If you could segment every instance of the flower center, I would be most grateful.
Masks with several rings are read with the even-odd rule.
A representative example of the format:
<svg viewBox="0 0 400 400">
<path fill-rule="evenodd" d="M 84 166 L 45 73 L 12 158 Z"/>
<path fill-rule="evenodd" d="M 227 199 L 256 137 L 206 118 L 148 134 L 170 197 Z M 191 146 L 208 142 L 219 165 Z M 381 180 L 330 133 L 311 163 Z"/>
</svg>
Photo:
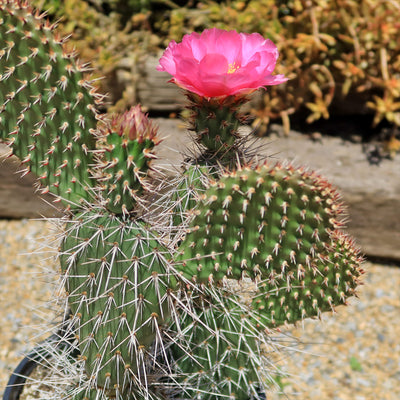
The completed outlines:
<svg viewBox="0 0 400 400">
<path fill-rule="evenodd" d="M 233 74 L 238 68 L 239 70 L 239 65 L 235 62 L 232 63 L 228 65 L 228 69 L 227 73 L 229 74 Z"/>
</svg>

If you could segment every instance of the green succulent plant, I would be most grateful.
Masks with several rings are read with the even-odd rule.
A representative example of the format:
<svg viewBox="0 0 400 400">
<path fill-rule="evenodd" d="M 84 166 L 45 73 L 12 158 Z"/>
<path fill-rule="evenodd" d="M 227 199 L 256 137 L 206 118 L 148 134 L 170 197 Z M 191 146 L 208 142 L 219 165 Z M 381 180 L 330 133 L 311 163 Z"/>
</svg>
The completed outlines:
<svg viewBox="0 0 400 400">
<path fill-rule="evenodd" d="M 341 217 L 344 208 L 335 189 L 317 174 L 285 165 L 253 164 L 246 159 L 245 144 L 238 131 L 241 120 L 237 110 L 241 100 L 232 98 L 218 104 L 210 102 L 193 105 L 192 126 L 201 151 L 187 160 L 184 171 L 170 190 L 158 200 L 155 181 L 165 179 L 151 164 L 159 142 L 156 129 L 139 107 L 115 117 L 102 116 L 96 109 L 103 102 L 85 73 L 86 66 L 80 65 L 43 15 L 33 10 L 25 0 L 8 0 L 0 2 L 0 136 L 21 160 L 24 172 L 36 174 L 40 191 L 53 193 L 65 206 L 64 226 L 59 254 L 61 277 L 70 314 L 67 337 L 74 341 L 70 355 L 81 367 L 81 376 L 61 390 L 63 399 L 138 399 L 181 398 L 212 399 L 223 396 L 233 399 L 261 398 L 273 379 L 263 374 L 266 359 L 262 349 L 274 328 L 333 310 L 355 294 L 362 274 L 362 259 L 352 240 L 342 230 Z M 240 288 L 246 281 L 251 287 L 251 296 L 247 300 Z"/>
<path fill-rule="evenodd" d="M 156 351 L 161 345 L 163 327 L 169 321 L 174 302 L 171 294 L 176 285 L 169 261 L 170 257 L 169 251 L 143 222 L 109 215 L 92 211 L 85 214 L 78 215 L 66 226 L 66 235 L 61 247 L 60 260 L 71 312 L 76 321 L 76 332 L 79 337 L 80 356 L 86 360 L 86 373 L 95 380 L 97 386 L 101 387 L 113 398 L 115 389 L 122 395 L 133 389 L 133 383 L 146 374 L 144 361 L 150 357 L 156 360 Z"/>
<path fill-rule="evenodd" d="M 187 279 L 196 283 L 221 285 L 223 281 L 229 279 L 240 280 L 246 278 L 256 281 L 260 292 L 253 301 L 253 305 L 264 321 L 263 326 L 274 326 L 298 321 L 306 317 L 318 316 L 324 311 L 332 310 L 334 305 L 345 304 L 348 297 L 353 295 L 361 274 L 358 269 L 360 260 L 356 251 L 352 254 L 352 244 L 340 231 L 341 224 L 340 219 L 343 209 L 338 193 L 322 178 L 316 174 L 288 166 L 263 164 L 254 169 L 248 167 L 227 173 L 210 183 L 210 188 L 204 192 L 194 217 L 180 246 L 181 252 L 177 259 L 182 263 L 179 268 Z"/>
<path fill-rule="evenodd" d="M 53 32 L 54 26 L 23 2 L 16 6 L 11 2 L 5 2 L 1 16 L 2 42 L 0 57 L 1 78 L 0 85 L 1 95 L 0 100 L 1 106 L 0 132 L 1 138 L 12 145 L 13 153 L 21 159 L 25 173 L 33 172 L 40 180 L 43 192 L 51 192 L 71 203 L 78 202 L 85 197 L 93 182 L 89 170 L 94 161 L 96 140 L 95 135 L 98 117 L 96 103 L 101 102 L 101 96 L 97 95 L 91 81 L 84 75 L 87 67 L 76 62 L 71 51 L 64 46 L 64 39 Z"/>
</svg>

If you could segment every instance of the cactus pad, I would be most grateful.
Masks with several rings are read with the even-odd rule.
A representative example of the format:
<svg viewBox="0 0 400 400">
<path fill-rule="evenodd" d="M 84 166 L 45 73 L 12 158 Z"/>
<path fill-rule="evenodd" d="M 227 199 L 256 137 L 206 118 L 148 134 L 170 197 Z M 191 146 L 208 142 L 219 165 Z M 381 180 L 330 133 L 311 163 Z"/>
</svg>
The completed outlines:
<svg viewBox="0 0 400 400">
<path fill-rule="evenodd" d="M 24 173 L 33 172 L 39 179 L 42 185 L 42 192 L 51 192 L 71 202 L 79 202 L 81 198 L 87 198 L 87 188 L 93 185 L 89 171 L 95 149 L 95 133 L 98 116 L 95 106 L 101 103 L 101 96 L 96 93 L 91 81 L 85 78 L 87 67 L 76 61 L 73 53 L 66 48 L 65 40 L 54 32 L 55 26 L 49 23 L 43 16 L 36 12 L 24 1 L 9 0 L 0 3 L 0 138 L 11 145 L 13 153 L 20 158 L 24 167 Z"/>
<path fill-rule="evenodd" d="M 351 238 L 339 232 L 335 231 L 332 235 L 331 244 L 327 246 L 326 253 L 320 259 L 314 260 L 310 268 L 301 267 L 294 271 L 289 271 L 284 275 L 269 277 L 257 285 L 258 290 L 252 300 L 252 306 L 254 310 L 251 317 L 259 328 L 263 329 L 281 325 L 287 323 L 294 323 L 309 317 L 320 317 L 323 312 L 334 311 L 337 305 L 346 305 L 349 297 L 356 295 L 356 287 L 361 284 L 361 276 L 364 272 L 361 267 L 362 259 Z"/>
<path fill-rule="evenodd" d="M 202 203 L 195 211 L 195 216 L 180 247 L 181 251 L 177 258 L 178 268 L 186 278 L 200 284 L 221 284 L 228 279 L 250 278 L 258 283 L 261 294 L 254 302 L 255 311 L 268 313 L 262 325 L 271 326 L 285 322 L 293 322 L 306 316 L 315 316 L 337 305 L 346 303 L 346 298 L 352 295 L 362 273 L 360 256 L 352 241 L 340 233 L 341 217 L 344 211 L 338 192 L 319 175 L 289 166 L 265 164 L 254 169 L 246 167 L 227 173 L 218 180 L 210 181 L 209 188 L 202 196 Z M 298 299 L 300 304 L 295 303 L 295 311 L 291 312 L 292 302 Z M 302 287 L 304 292 L 299 293 Z"/>
<path fill-rule="evenodd" d="M 132 386 L 132 382 L 144 384 L 146 377 L 146 367 L 150 358 L 153 362 L 162 348 L 161 339 L 164 324 L 168 321 L 170 309 L 173 305 L 170 293 L 175 284 L 168 261 L 169 255 L 167 250 L 143 223 L 101 214 L 94 211 L 90 211 L 77 217 L 68 224 L 68 230 L 62 245 L 61 264 L 68 296 L 68 301 L 75 320 L 81 355 L 85 360 L 87 376 L 98 386 L 111 392 L 116 387 L 121 392 Z"/>
</svg>

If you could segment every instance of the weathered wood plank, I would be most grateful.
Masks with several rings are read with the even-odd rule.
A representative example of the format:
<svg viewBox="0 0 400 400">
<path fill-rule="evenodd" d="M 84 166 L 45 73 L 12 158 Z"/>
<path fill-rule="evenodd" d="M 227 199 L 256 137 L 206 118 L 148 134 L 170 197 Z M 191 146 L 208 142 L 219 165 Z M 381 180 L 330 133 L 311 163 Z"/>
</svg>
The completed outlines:
<svg viewBox="0 0 400 400">
<path fill-rule="evenodd" d="M 144 64 L 138 66 L 138 70 L 140 78 L 137 83 L 137 96 L 138 102 L 142 104 L 147 110 L 160 111 L 175 111 L 181 109 L 185 102 L 183 91 L 173 84 L 167 82 L 172 78 L 168 73 L 157 71 L 156 68 L 158 64 L 158 58 L 154 57 L 147 57 L 143 63 Z"/>
<path fill-rule="evenodd" d="M 42 216 L 51 217 L 59 214 L 52 201 L 53 199 L 51 195 L 40 197 L 34 190 L 35 177 L 31 174 L 21 177 L 21 173 L 17 172 L 20 168 L 20 161 L 14 156 L 7 158 L 9 151 L 8 147 L 4 144 L 0 144 L 0 218 L 37 218 Z"/>
</svg>

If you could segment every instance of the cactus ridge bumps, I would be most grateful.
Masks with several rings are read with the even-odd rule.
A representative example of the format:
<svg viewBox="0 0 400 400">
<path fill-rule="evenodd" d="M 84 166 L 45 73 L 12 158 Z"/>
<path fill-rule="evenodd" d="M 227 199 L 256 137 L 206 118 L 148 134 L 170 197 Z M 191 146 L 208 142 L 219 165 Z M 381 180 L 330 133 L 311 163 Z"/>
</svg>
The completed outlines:
<svg viewBox="0 0 400 400">
<path fill-rule="evenodd" d="M 224 99 L 206 99 L 189 92 L 186 94 L 190 104 L 188 107 L 192 114 L 192 124 L 191 128 L 195 133 L 197 142 L 203 145 L 212 156 L 218 155 L 218 158 L 229 160 L 238 148 L 237 144 L 240 137 L 238 130 L 239 126 L 247 119 L 239 110 L 240 105 L 246 101 L 246 98 L 242 96 L 229 96 Z"/>
<path fill-rule="evenodd" d="M 106 142 L 103 158 L 98 166 L 99 174 L 98 181 L 101 183 L 108 210 L 117 214 L 126 214 L 134 210 L 137 202 L 146 189 L 150 189 L 148 174 L 151 168 L 151 161 L 156 157 L 153 150 L 160 142 L 157 136 L 157 128 L 142 111 L 139 105 L 121 115 L 115 116 L 112 120 L 110 125 L 105 132 Z"/>
<path fill-rule="evenodd" d="M 331 236 L 329 244 L 327 244 L 325 253 L 314 259 L 308 268 L 302 265 L 287 269 L 287 273 L 276 276 L 272 275 L 257 285 L 258 290 L 251 302 L 254 312 L 250 317 L 257 326 L 262 329 L 300 321 L 306 318 L 320 317 L 323 312 L 330 311 L 335 312 L 336 306 L 341 305 L 346 305 L 348 297 L 357 296 L 356 289 L 361 283 L 361 277 L 364 272 L 361 266 L 363 260 L 352 239 L 339 231 L 335 231 Z"/>
</svg>

